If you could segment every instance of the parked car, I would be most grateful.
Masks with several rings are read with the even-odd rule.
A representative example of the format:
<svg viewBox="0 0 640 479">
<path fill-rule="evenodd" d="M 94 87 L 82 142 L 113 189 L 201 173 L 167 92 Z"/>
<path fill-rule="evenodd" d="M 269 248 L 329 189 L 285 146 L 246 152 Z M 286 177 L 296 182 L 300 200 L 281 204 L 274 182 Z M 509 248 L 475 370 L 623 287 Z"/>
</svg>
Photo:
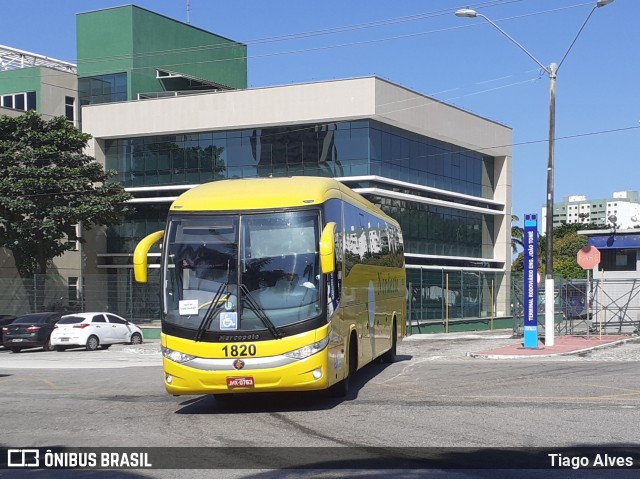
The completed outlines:
<svg viewBox="0 0 640 479">
<path fill-rule="evenodd" d="M 12 323 L 16 318 L 16 317 L 17 316 L 1 314 L 3 315 L 0 315 L 0 345 L 4 345 L 1 343 L 3 342 L 2 337 L 2 328 Z"/>
<path fill-rule="evenodd" d="M 53 351 L 50 341 L 50 337 L 55 325 L 61 317 L 61 314 L 57 312 L 43 312 L 41 313 L 33 313 L 21 316 L 15 319 L 11 324 L 2 327 L 3 339 L 4 346 L 10 349 L 13 353 L 17 353 L 24 349 L 37 347 L 41 347 L 46 351 Z"/>
<path fill-rule="evenodd" d="M 139 344 L 143 342 L 143 333 L 139 327 L 125 319 L 112 313 L 100 312 L 88 312 L 64 315 L 57 324 L 51 336 L 52 347 L 57 351 L 63 351 L 70 347 L 84 347 L 88 350 L 94 350 L 100 347 L 107 349 L 113 344 L 118 343 Z"/>
</svg>

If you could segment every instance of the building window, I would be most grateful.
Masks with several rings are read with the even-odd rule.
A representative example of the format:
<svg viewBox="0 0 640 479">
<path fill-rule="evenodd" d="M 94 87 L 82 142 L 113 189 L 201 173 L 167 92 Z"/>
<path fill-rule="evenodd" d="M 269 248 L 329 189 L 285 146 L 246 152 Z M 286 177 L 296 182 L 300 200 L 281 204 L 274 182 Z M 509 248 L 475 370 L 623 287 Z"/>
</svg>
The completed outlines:
<svg viewBox="0 0 640 479">
<path fill-rule="evenodd" d="M 78 291 L 78 277 L 68 277 L 68 304 L 73 307 L 77 305 L 79 296 Z"/>
<path fill-rule="evenodd" d="M 28 92 L 26 93 L 27 103 L 27 110 L 36 110 L 37 106 L 36 105 L 36 93 L 37 92 L 33 91 L 32 92 Z"/>
<path fill-rule="evenodd" d="M 67 243 L 70 247 L 69 251 L 79 251 L 79 243 L 78 238 L 80 238 L 80 225 L 76 223 L 75 228 L 75 232 L 73 236 L 69 236 L 67 240 Z"/>
<path fill-rule="evenodd" d="M 127 100 L 127 73 L 118 73 L 114 74 L 91 77 L 78 78 L 78 93 L 80 105 L 96 104 L 123 101 Z"/>
<path fill-rule="evenodd" d="M 634 249 L 603 249 L 601 252 L 601 261 L 599 265 L 599 270 L 610 271 L 636 271 L 637 253 L 638 250 Z"/>
<path fill-rule="evenodd" d="M 65 116 L 67 120 L 71 123 L 74 123 L 75 119 L 75 98 L 73 97 L 65 96 Z"/>
<path fill-rule="evenodd" d="M 494 158 L 470 151 L 460 152 L 457 146 L 372 121 L 345 121 L 345 122 L 261 128 L 119 139 L 105 141 L 106 167 L 117 170 L 119 175 L 115 180 L 126 186 L 189 184 L 234 177 L 311 175 L 316 176 L 345 176 L 376 175 L 484 198 L 493 198 L 495 184 L 494 171 Z"/>
<path fill-rule="evenodd" d="M 1 106 L 14 109 L 23 111 L 32 110 L 36 109 L 36 92 L 22 92 L 20 93 L 8 94 L 2 95 L 1 100 Z"/>
</svg>

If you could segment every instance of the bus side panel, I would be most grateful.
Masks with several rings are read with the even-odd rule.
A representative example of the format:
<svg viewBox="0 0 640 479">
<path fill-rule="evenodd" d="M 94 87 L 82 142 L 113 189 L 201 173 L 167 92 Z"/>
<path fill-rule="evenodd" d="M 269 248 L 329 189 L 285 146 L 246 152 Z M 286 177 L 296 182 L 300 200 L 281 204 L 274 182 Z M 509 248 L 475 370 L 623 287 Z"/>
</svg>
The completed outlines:
<svg viewBox="0 0 640 479">
<path fill-rule="evenodd" d="M 343 289 L 342 307 L 345 312 L 345 320 L 354 325 L 358 333 L 359 346 L 358 350 L 360 367 L 368 363 L 391 348 L 391 328 L 395 313 L 397 322 L 398 332 L 402 332 L 402 312 L 405 300 L 405 277 L 404 270 L 399 268 L 388 268 L 371 265 L 355 264 L 351 270 L 345 281 Z"/>
</svg>

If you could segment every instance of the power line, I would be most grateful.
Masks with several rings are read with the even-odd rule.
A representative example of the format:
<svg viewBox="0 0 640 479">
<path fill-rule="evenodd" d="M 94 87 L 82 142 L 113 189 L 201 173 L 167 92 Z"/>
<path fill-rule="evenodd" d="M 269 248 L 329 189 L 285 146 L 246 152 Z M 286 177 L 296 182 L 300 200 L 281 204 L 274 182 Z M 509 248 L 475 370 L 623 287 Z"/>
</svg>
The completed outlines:
<svg viewBox="0 0 640 479">
<path fill-rule="evenodd" d="M 459 29 L 479 26 L 474 24 L 472 25 L 464 25 L 389 37 L 352 42 L 293 50 L 267 53 L 258 55 L 201 61 L 200 63 L 215 63 L 262 58 L 281 55 L 300 54 L 337 48 L 398 40 L 412 37 L 444 32 Z M 252 41 L 256 43 L 287 40 L 309 36 L 326 35 L 334 33 L 403 22 L 451 14 L 451 9 L 438 11 L 347 26 L 321 30 L 311 31 L 277 37 L 269 37 Z M 562 7 L 553 9 L 500 19 L 499 21 L 505 21 L 537 15 L 547 14 L 591 4 L 584 3 L 576 5 Z M 532 79 L 527 81 L 514 83 L 450 98 L 441 101 L 447 101 L 468 96 L 475 95 L 519 84 L 536 81 Z M 178 49 L 144 53 L 139 55 L 157 55 L 169 53 L 195 51 L 205 48 L 212 48 L 209 46 Z M 474 4 L 473 7 L 488 7 L 524 1 L 522 0 L 509 0 L 501 2 L 497 0 Z M 110 61 L 116 59 L 133 57 L 129 56 L 115 56 L 96 59 L 96 61 Z M 188 65 L 191 63 L 181 63 L 170 65 L 164 65 L 164 67 L 179 67 Z M 131 70 L 153 69 L 157 67 L 136 67 Z M 231 48 L 227 45 L 223 46 L 218 45 L 213 48 Z M 498 81 L 497 78 L 484 81 L 486 82 Z M 60 75 L 63 73 L 52 73 L 50 76 Z M 405 109 L 419 107 L 418 106 L 405 108 Z M 453 90 L 462 90 L 459 87 Z M 20 78 L 18 75 L 12 78 Z"/>
<path fill-rule="evenodd" d="M 344 43 L 261 54 L 201 61 L 198 63 L 215 63 L 248 59 L 254 59 L 282 55 L 299 54 L 337 48 L 341 48 L 398 40 L 436 33 L 440 33 L 465 28 L 474 28 L 480 26 L 476 24 L 463 25 L 401 35 Z M 275 37 L 268 37 L 247 42 L 248 46 L 257 44 L 292 40 L 314 36 L 327 35 L 352 31 L 362 29 L 441 16 L 450 15 L 453 10 L 448 9 L 433 12 L 348 26 L 314 31 L 303 32 Z M 106 56 L 83 60 L 83 64 L 99 63 L 140 58 L 170 54 L 195 52 L 205 50 L 231 49 L 245 45 L 237 42 L 232 44 L 221 44 L 162 50 L 133 54 Z M 591 3 L 579 4 L 499 19 L 498 21 L 507 21 L 540 15 L 556 13 L 564 10 L 582 7 Z M 501 2 L 496 0 L 473 5 L 477 7 L 488 7 L 524 1 L 525 0 L 509 0 Z M 192 64 L 190 63 L 179 63 L 162 66 L 166 67 L 177 67 Z M 147 67 L 135 67 L 131 70 L 155 69 L 156 67 L 149 66 Z"/>
</svg>

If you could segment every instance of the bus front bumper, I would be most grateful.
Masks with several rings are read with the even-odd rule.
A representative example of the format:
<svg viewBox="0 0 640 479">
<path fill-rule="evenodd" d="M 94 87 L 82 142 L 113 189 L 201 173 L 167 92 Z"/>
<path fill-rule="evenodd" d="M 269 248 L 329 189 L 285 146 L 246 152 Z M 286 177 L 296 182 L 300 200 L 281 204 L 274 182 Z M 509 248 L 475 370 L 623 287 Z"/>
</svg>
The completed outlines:
<svg viewBox="0 0 640 479">
<path fill-rule="evenodd" d="M 186 363 L 177 363 L 167 358 L 163 358 L 164 372 L 164 381 L 167 392 L 173 395 L 188 395 L 291 391 L 306 391 L 326 389 L 329 385 L 327 369 L 328 359 L 327 348 L 309 357 L 283 366 L 259 369 L 239 369 L 207 370 L 191 367 Z"/>
</svg>

